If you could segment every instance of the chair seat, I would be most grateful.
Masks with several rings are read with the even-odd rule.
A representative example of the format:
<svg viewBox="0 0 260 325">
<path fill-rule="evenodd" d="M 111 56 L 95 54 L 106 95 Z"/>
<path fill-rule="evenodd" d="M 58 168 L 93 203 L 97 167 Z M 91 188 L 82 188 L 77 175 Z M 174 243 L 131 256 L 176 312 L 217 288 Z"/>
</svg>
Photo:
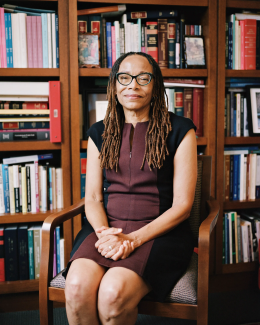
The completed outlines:
<svg viewBox="0 0 260 325">
<path fill-rule="evenodd" d="M 173 289 L 167 297 L 165 302 L 175 303 L 179 303 L 197 305 L 197 289 L 198 267 L 198 255 L 195 253 L 193 253 L 190 263 L 186 271 L 176 284 Z M 63 270 L 51 280 L 50 285 L 52 287 L 64 289 L 65 287 L 65 279 L 62 275 Z"/>
</svg>

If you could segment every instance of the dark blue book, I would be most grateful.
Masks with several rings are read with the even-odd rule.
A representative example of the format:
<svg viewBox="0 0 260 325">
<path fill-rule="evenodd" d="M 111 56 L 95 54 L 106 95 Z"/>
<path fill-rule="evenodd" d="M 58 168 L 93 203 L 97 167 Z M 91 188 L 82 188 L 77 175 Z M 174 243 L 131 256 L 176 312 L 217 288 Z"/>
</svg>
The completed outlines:
<svg viewBox="0 0 260 325">
<path fill-rule="evenodd" d="M 234 147 L 236 146 L 232 147 L 232 146 L 230 147 L 226 147 L 225 146 L 224 151 L 229 151 L 244 150 L 248 150 L 247 154 L 248 153 L 250 152 L 248 151 L 252 151 L 255 150 L 253 151 L 259 150 L 259 147 L 257 146 L 240 146 Z"/>
<path fill-rule="evenodd" d="M 240 177 L 241 161 L 241 157 L 242 156 L 238 155 L 238 159 L 237 172 L 237 200 L 240 200 Z M 242 167 L 243 169 L 243 166 Z"/>
<path fill-rule="evenodd" d="M 242 83 L 238 82 L 226 83 L 225 86 L 227 87 L 238 88 L 242 88 L 248 86 L 253 86 L 260 85 L 260 81 L 256 82 L 246 82 Z M 244 92 L 246 91 L 245 89 Z"/>
<path fill-rule="evenodd" d="M 80 165 L 81 181 L 81 198 L 84 198 L 85 196 L 85 190 L 86 174 L 86 164 L 87 156 L 87 152 L 85 151 L 80 153 Z"/>
<path fill-rule="evenodd" d="M 234 155 L 230 155 L 230 201 L 233 201 L 233 175 L 234 159 Z"/>
<path fill-rule="evenodd" d="M 26 225 L 22 225 L 18 227 L 18 251 L 19 271 L 19 279 L 22 280 L 28 280 L 29 278 L 29 269 L 28 250 L 28 226 Z"/>
<path fill-rule="evenodd" d="M 233 155 L 233 201 L 239 200 L 238 199 L 238 179 L 239 175 L 238 174 L 238 164 L 240 156 L 238 155 Z"/>
<path fill-rule="evenodd" d="M 232 136 L 236 137 L 237 133 L 236 128 L 236 122 L 237 118 L 236 113 L 236 98 L 235 96 L 234 103 L 234 108 L 233 115 L 234 113 L 233 121 L 234 125 L 233 129 L 234 135 Z"/>
<path fill-rule="evenodd" d="M 229 22 L 228 27 L 229 25 L 228 30 L 228 69 L 233 69 L 233 23 L 231 22 Z"/>
<path fill-rule="evenodd" d="M 173 69 L 176 67 L 175 60 L 175 50 L 176 44 L 175 46 L 176 40 L 176 23 L 175 19 L 171 18 L 167 20 L 168 32 L 168 41 L 169 63 L 168 68 Z"/>
<path fill-rule="evenodd" d="M 108 68 L 112 68 L 112 44 L 111 27 L 111 22 L 107 22 L 106 25 L 106 36 L 107 40 L 106 38 L 107 50 L 107 62 Z"/>
<path fill-rule="evenodd" d="M 242 78 L 232 77 L 228 77 L 227 79 L 226 77 L 226 82 L 229 83 L 259 83 L 259 78 L 254 77 L 250 78 L 246 78 L 240 77 Z"/>
<path fill-rule="evenodd" d="M 6 227 L 4 231 L 5 262 L 5 277 L 6 281 L 15 281 L 19 280 L 18 263 L 18 252 L 17 247 L 18 249 L 17 238 L 17 226 L 13 226 L 9 227 Z"/>
</svg>

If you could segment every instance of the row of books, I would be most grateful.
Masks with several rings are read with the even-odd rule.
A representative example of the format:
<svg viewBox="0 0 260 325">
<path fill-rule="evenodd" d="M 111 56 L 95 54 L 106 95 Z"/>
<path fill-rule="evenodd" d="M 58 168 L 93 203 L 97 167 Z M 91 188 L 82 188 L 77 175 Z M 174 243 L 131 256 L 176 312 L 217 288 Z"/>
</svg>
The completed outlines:
<svg viewBox="0 0 260 325">
<path fill-rule="evenodd" d="M 86 67 L 91 66 L 91 61 L 87 59 L 89 55 L 93 57 L 90 50 L 86 51 L 86 41 L 84 35 L 86 32 L 95 33 L 100 35 L 100 66 L 104 68 L 111 68 L 116 60 L 123 54 L 131 51 L 136 52 L 144 52 L 150 54 L 158 63 L 161 68 L 185 68 L 184 41 L 184 35 L 202 35 L 202 26 L 185 24 L 185 20 L 183 17 L 177 21 L 178 13 L 176 10 L 151 11 L 129 12 L 122 15 L 120 20 L 110 21 L 101 10 L 108 10 L 109 6 L 95 10 L 101 14 L 79 16 L 78 26 L 79 34 L 79 67 Z M 111 6 L 119 8 L 117 14 L 124 12 L 125 6 Z M 87 14 L 88 10 L 81 10 Z M 90 8 L 89 12 L 94 12 Z"/>
<path fill-rule="evenodd" d="M 246 70 L 253 70 L 260 69 L 260 14 L 248 13 L 236 13 L 229 16 L 226 25 L 226 59 L 225 64 L 227 69 Z"/>
<path fill-rule="evenodd" d="M 204 80 L 171 78 L 165 79 L 164 82 L 167 97 L 165 98 L 168 103 L 168 109 L 177 115 L 184 116 L 192 119 L 197 128 L 196 135 L 202 138 L 203 134 L 203 118 L 204 96 Z M 80 125 L 81 139 L 87 139 L 87 130 L 92 124 L 98 121 L 103 120 L 106 113 L 108 101 L 107 103 L 106 87 L 102 87 L 98 88 L 89 88 L 83 91 L 83 93 L 79 95 L 79 103 L 81 127 Z"/>
<path fill-rule="evenodd" d="M 50 81 L 48 82 L 0 82 L 0 142 L 17 141 L 42 140 L 48 140 L 52 142 L 61 142 L 61 109 L 60 86 L 60 81 Z"/>
<path fill-rule="evenodd" d="M 63 208 L 63 189 L 62 168 L 56 168 L 47 163 L 45 165 L 39 164 L 39 162 L 47 159 L 53 158 L 53 154 L 45 154 L 43 155 L 28 156 L 9 158 L 3 159 L 3 164 L 0 164 L 0 213 L 10 213 L 45 212 L 49 210 L 54 210 L 58 208 Z"/>
<path fill-rule="evenodd" d="M 42 226 L 38 224 L 29 226 L 24 224 L 22 225 L 14 225 L 0 228 L 0 282 L 9 281 L 39 279 L 41 254 L 41 240 Z M 60 226 L 55 228 L 54 235 L 53 277 L 54 276 L 65 268 L 64 257 L 64 238 L 61 238 L 61 231 Z"/>
<path fill-rule="evenodd" d="M 59 41 L 58 18 L 54 11 L 20 7 L 19 6 L 5 5 L 0 9 L 0 68 L 59 68 Z"/>
<path fill-rule="evenodd" d="M 258 147 L 230 147 L 224 149 L 224 197 L 226 201 L 234 201 L 238 200 L 242 201 L 247 200 L 254 200 L 260 198 L 260 151 Z"/>
<path fill-rule="evenodd" d="M 251 211 L 240 211 L 239 213 L 235 211 L 225 212 L 223 220 L 223 251 L 222 264 L 229 264 L 244 263 L 251 262 L 259 260 L 259 250 L 260 228 L 260 214 L 259 210 L 253 210 Z"/>
</svg>

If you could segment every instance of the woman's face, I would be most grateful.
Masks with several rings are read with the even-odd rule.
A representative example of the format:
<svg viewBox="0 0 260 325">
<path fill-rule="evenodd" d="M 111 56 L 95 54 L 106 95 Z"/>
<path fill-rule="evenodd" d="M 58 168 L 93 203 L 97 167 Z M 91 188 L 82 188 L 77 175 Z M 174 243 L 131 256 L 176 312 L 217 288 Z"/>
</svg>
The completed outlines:
<svg viewBox="0 0 260 325">
<path fill-rule="evenodd" d="M 116 91 L 118 100 L 123 107 L 124 111 L 127 110 L 140 113 L 146 111 L 149 113 L 153 87 L 154 83 L 153 78 L 150 83 L 144 86 L 139 85 L 134 77 L 132 81 L 128 86 L 121 85 L 117 80 L 116 83 Z M 127 73 L 134 76 L 146 72 L 153 73 L 153 69 L 152 66 L 145 57 L 138 55 L 132 55 L 125 58 L 121 63 L 119 68 L 118 73 L 123 72 Z"/>
</svg>

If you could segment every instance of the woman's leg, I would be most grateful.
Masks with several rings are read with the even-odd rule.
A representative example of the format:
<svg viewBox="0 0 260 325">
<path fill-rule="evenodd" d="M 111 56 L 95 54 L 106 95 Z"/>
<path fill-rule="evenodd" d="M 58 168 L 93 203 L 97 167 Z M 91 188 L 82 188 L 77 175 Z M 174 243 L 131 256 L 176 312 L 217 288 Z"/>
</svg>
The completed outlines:
<svg viewBox="0 0 260 325">
<path fill-rule="evenodd" d="M 96 325 L 100 324 L 98 319 L 97 306 L 97 295 L 100 282 L 103 276 L 106 271 L 105 267 L 100 266 L 95 262 L 88 259 L 81 258 L 72 262 L 66 280 L 65 290 L 66 304 L 66 309 L 68 320 L 70 325 Z"/>
<path fill-rule="evenodd" d="M 151 290 L 149 287 L 139 275 L 133 271 L 122 267 L 115 267 L 110 269 L 109 269 L 103 277 L 100 284 L 98 296 L 98 308 L 99 318 L 102 324 L 117 325 L 131 325 L 135 324 L 138 312 L 137 306 L 141 299 Z"/>
</svg>

